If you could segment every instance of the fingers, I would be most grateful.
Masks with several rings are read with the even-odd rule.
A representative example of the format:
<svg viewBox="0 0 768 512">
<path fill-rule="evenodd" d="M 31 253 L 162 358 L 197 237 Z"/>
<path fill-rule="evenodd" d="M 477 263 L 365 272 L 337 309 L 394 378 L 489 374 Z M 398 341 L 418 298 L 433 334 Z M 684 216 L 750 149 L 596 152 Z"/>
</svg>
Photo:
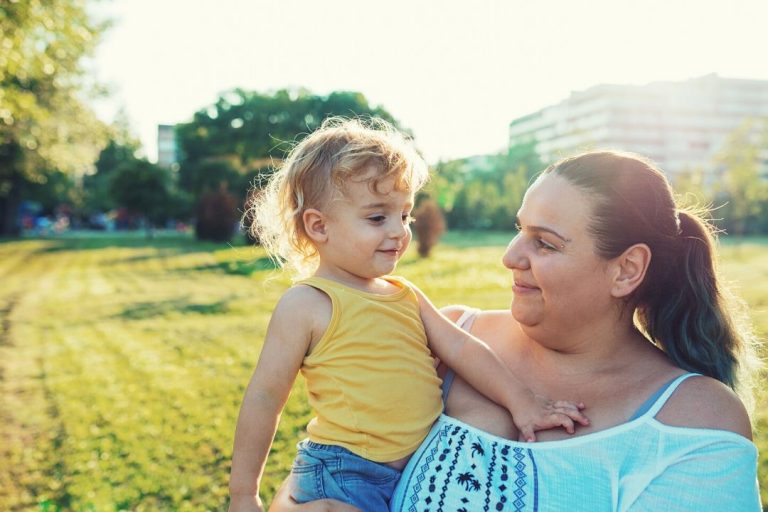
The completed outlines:
<svg viewBox="0 0 768 512">
<path fill-rule="evenodd" d="M 565 415 L 558 415 L 559 422 L 558 424 L 564 428 L 569 434 L 573 434 L 575 430 L 574 424 L 573 420 L 569 417 Z"/>
<path fill-rule="evenodd" d="M 574 402 L 562 400 L 552 401 L 552 405 L 557 408 L 563 408 L 563 409 L 567 408 L 579 410 L 583 409 L 586 407 L 583 402 L 574 403 Z"/>
<path fill-rule="evenodd" d="M 533 426 L 526 426 L 520 428 L 520 434 L 526 442 L 535 442 L 536 438 Z"/>
<path fill-rule="evenodd" d="M 589 419 L 581 412 L 585 407 L 583 403 L 576 404 L 572 402 L 562 401 L 557 401 L 552 404 L 555 413 L 566 415 L 572 420 L 577 422 L 584 426 L 590 425 Z"/>
</svg>

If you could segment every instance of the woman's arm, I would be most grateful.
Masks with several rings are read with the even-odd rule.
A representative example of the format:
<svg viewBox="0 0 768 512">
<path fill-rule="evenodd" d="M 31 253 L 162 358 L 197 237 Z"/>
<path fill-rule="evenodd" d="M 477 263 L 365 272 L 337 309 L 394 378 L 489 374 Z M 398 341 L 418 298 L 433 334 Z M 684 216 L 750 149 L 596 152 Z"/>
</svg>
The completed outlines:
<svg viewBox="0 0 768 512">
<path fill-rule="evenodd" d="M 289 488 L 291 479 L 289 475 L 284 481 L 273 498 L 273 500 L 268 512 L 362 512 L 353 506 L 334 500 L 321 500 L 300 504 L 296 503 L 290 496 Z"/>
<path fill-rule="evenodd" d="M 746 410 L 736 394 L 723 384 L 710 377 L 690 377 L 679 386 L 656 416 L 658 421 L 668 426 L 703 430 L 698 432 L 710 431 L 714 436 L 711 441 L 696 448 L 680 453 L 675 460 L 670 461 L 639 495 L 630 510 L 636 512 L 645 511 L 670 510 L 682 512 L 698 512 L 704 510 L 728 510 L 749 512 L 761 510 L 756 471 L 757 463 L 757 450 L 748 440 L 752 439 L 749 419 Z M 696 435 L 697 430 L 691 430 L 691 435 Z"/>
<path fill-rule="evenodd" d="M 757 463 L 757 451 L 754 446 L 735 437 L 726 435 L 722 441 L 716 441 L 682 454 L 670 464 L 643 489 L 628 509 L 632 512 L 651 512 L 664 511 L 687 512 L 720 511 L 760 512 L 761 508 L 756 471 Z"/>
</svg>

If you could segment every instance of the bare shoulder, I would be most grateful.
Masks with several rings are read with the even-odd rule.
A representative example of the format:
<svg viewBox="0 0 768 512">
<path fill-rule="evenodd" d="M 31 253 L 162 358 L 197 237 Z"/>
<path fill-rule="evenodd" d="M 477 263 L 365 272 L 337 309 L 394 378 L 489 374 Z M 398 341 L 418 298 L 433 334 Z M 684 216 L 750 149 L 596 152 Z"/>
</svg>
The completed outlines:
<svg viewBox="0 0 768 512">
<path fill-rule="evenodd" d="M 332 302 L 329 296 L 322 291 L 307 285 L 301 284 L 289 288 L 278 301 L 273 313 L 273 320 L 289 322 L 295 327 L 304 326 L 310 329 L 325 328 L 330 320 L 332 313 Z"/>
<path fill-rule="evenodd" d="M 507 336 L 518 332 L 518 329 L 512 329 L 518 325 L 516 321 L 509 310 L 486 310 L 479 313 L 474 322 L 473 332 L 482 339 L 484 335 L 490 337 L 497 337 L 500 332 L 506 332 Z"/>
<path fill-rule="evenodd" d="M 675 391 L 656 417 L 659 422 L 672 426 L 725 430 L 739 434 L 748 439 L 752 439 L 750 420 L 745 407 L 736 394 L 726 385 L 712 378 L 701 376 L 687 378 Z"/>
<path fill-rule="evenodd" d="M 278 302 L 277 308 L 284 308 L 305 307 L 310 309 L 308 310 L 320 309 L 331 306 L 331 300 L 326 293 L 314 287 L 304 284 L 298 284 L 290 288 L 283 294 Z"/>
</svg>

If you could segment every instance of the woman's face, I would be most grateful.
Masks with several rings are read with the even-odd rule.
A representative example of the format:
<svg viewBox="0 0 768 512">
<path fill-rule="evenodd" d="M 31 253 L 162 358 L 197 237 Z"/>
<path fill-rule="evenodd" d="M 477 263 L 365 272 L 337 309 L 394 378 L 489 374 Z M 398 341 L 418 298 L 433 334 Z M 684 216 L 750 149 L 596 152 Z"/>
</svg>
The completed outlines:
<svg viewBox="0 0 768 512">
<path fill-rule="evenodd" d="M 539 178 L 527 191 L 517 219 L 519 232 L 509 245 L 503 259 L 504 265 L 513 271 L 513 300 L 511 308 L 513 316 L 525 328 L 538 328 L 553 334 L 574 333 L 573 329 L 587 327 L 592 319 L 604 314 L 612 305 L 609 280 L 609 262 L 596 255 L 594 239 L 587 229 L 592 216 L 592 202 L 586 194 L 563 178 L 550 174 Z"/>
</svg>

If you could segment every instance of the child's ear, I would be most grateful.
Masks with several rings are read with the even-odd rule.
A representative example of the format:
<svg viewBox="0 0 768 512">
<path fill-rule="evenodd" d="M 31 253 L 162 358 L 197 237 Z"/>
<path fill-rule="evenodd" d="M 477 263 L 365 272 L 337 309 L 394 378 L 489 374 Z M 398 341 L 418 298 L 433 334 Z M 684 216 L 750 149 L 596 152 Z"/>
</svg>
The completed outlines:
<svg viewBox="0 0 768 512">
<path fill-rule="evenodd" d="M 313 208 L 309 208 L 304 211 L 302 215 L 302 220 L 304 224 L 304 228 L 307 235 L 314 243 L 322 243 L 326 241 L 327 237 L 325 221 L 325 215 L 320 211 Z"/>
<path fill-rule="evenodd" d="M 628 248 L 618 257 L 614 260 L 615 272 L 611 291 L 613 296 L 619 298 L 628 296 L 642 284 L 651 260 L 652 254 L 649 247 L 645 244 L 642 243 L 633 245 Z"/>
</svg>

